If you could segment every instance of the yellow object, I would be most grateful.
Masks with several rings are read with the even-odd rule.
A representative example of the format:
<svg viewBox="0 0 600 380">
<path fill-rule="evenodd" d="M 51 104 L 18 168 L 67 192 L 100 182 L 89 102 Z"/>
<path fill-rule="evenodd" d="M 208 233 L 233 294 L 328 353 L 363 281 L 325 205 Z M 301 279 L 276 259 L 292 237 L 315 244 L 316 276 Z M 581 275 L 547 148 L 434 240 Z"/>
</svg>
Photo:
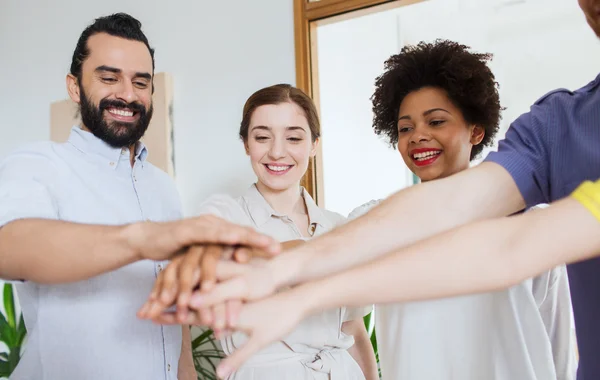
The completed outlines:
<svg viewBox="0 0 600 380">
<path fill-rule="evenodd" d="M 600 221 L 600 180 L 595 182 L 587 181 L 583 183 L 572 193 L 572 197 L 578 201 L 585 207 Z"/>
</svg>

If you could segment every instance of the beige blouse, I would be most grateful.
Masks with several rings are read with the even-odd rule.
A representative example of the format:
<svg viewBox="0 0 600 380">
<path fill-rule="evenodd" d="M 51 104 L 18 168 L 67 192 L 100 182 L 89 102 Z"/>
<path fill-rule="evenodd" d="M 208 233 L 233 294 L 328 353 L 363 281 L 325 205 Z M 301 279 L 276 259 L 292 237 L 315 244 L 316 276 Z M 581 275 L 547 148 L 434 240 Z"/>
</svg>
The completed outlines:
<svg viewBox="0 0 600 380">
<path fill-rule="evenodd" d="M 354 344 L 354 338 L 341 332 L 342 323 L 363 317 L 371 311 L 371 307 L 364 308 L 343 308 L 327 311 L 307 318 L 289 335 L 282 340 L 267 347 L 253 357 L 241 368 L 228 379 L 233 380 L 307 380 L 311 379 L 352 380 L 360 380 L 364 379 L 361 369 L 346 350 Z M 213 196 L 201 205 L 200 214 L 212 214 L 235 223 L 249 226 L 282 242 L 292 240 L 305 239 L 289 216 L 275 212 L 253 184 L 243 196 L 236 198 L 224 195 Z M 309 231 L 312 236 L 317 236 L 345 222 L 345 218 L 339 214 L 319 208 L 306 190 L 302 188 L 302 193 L 308 213 L 309 223 Z M 244 333 L 236 333 L 232 336 L 221 340 L 222 349 L 228 356 L 246 341 Z"/>
</svg>

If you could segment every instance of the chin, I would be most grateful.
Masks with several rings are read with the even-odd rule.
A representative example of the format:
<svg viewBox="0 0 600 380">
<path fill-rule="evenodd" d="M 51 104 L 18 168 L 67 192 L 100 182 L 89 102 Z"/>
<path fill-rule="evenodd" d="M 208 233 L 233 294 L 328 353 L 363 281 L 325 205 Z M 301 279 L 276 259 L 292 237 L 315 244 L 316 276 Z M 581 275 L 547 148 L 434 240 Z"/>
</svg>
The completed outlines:
<svg viewBox="0 0 600 380">
<path fill-rule="evenodd" d="M 260 181 L 263 185 L 271 190 L 276 191 L 283 191 L 288 189 L 293 186 L 294 186 L 295 182 L 289 180 L 279 179 L 266 178 L 266 180 L 264 177 L 260 179 Z"/>
</svg>

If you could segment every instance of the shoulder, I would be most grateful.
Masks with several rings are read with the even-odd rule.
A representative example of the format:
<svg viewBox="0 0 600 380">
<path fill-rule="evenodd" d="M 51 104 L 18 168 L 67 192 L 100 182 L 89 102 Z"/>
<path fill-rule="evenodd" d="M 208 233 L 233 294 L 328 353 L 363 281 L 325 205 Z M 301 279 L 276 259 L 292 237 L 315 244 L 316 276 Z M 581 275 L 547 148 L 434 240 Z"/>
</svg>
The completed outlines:
<svg viewBox="0 0 600 380">
<path fill-rule="evenodd" d="M 352 210 L 348 216 L 348 220 L 352 220 L 357 218 L 365 214 L 380 203 L 381 203 L 382 200 L 372 200 L 356 208 L 353 211 Z"/>
<path fill-rule="evenodd" d="M 585 102 L 589 99 L 597 97 L 600 95 L 600 76 L 599 76 L 586 85 L 576 90 L 572 90 L 565 88 L 559 88 L 548 92 L 535 101 L 532 107 L 532 111 L 539 109 L 545 110 L 549 109 L 556 112 L 567 111 L 571 111 L 576 104 L 583 102 Z"/>
<path fill-rule="evenodd" d="M 55 177 L 59 166 L 58 163 L 61 159 L 57 151 L 62 144 L 46 141 L 40 142 L 30 143 L 13 150 L 0 160 L 0 175 L 3 177 L 21 177 L 50 178 Z"/>
<path fill-rule="evenodd" d="M 336 227 L 345 223 L 347 218 L 340 214 L 336 212 L 325 209 L 321 209 L 322 212 L 327 219 Z"/>
<path fill-rule="evenodd" d="M 233 197 L 227 194 L 216 194 L 209 197 L 200 204 L 198 212 L 199 215 L 213 215 L 234 223 L 247 224 L 248 216 L 242 205 L 242 197 Z"/>
<path fill-rule="evenodd" d="M 56 151 L 62 144 L 49 141 L 39 141 L 25 144 L 9 152 L 2 160 L 3 162 L 7 161 L 11 161 L 31 159 L 46 160 L 50 161 L 57 157 Z"/>
</svg>

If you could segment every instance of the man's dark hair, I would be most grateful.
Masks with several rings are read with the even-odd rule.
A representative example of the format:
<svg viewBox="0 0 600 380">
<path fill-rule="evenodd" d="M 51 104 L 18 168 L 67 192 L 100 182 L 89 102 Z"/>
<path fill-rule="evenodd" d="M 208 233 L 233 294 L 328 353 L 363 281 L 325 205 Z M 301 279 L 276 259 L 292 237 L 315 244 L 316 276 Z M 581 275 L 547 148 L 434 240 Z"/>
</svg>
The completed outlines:
<svg viewBox="0 0 600 380">
<path fill-rule="evenodd" d="M 481 126 L 486 132 L 480 144 L 473 146 L 470 158 L 474 158 L 487 146 L 491 146 L 498 131 L 501 111 L 497 82 L 487 63 L 491 58 L 491 54 L 472 53 L 467 46 L 447 40 L 437 40 L 433 43 L 422 42 L 418 44 L 404 47 L 399 54 L 391 56 L 385 63 L 385 72 L 376 79 L 376 88 L 372 98 L 374 116 L 373 127 L 376 134 L 386 136 L 390 144 L 395 147 L 398 141 L 397 119 L 400 106 L 405 97 L 410 93 L 426 87 L 432 87 L 444 90 L 450 100 L 462 113 L 467 124 Z"/>
<path fill-rule="evenodd" d="M 80 83 L 81 79 L 81 68 L 83 63 L 90 53 L 87 43 L 89 38 L 94 35 L 99 33 L 103 33 L 122 38 L 142 42 L 146 45 L 152 58 L 152 67 L 154 73 L 154 50 L 150 46 L 147 38 L 141 29 L 142 23 L 126 13 L 117 13 L 107 16 L 98 18 L 82 32 L 80 36 L 73 54 L 72 61 L 70 69 L 70 73 L 77 78 Z"/>
</svg>

